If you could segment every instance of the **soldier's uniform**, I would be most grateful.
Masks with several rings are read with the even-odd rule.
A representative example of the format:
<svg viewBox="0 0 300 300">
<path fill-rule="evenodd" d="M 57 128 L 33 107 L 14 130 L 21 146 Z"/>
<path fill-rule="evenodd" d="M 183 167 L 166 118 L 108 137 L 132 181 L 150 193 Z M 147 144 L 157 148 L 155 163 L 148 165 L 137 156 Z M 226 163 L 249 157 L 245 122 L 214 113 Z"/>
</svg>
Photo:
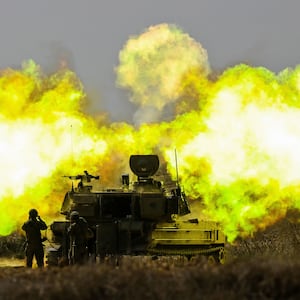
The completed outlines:
<svg viewBox="0 0 300 300">
<path fill-rule="evenodd" d="M 69 260 L 69 264 L 79 264 L 83 263 L 87 260 L 88 252 L 88 246 L 89 230 L 87 221 L 82 217 L 80 217 L 78 211 L 73 211 L 70 216 L 71 223 L 68 229 L 69 239 L 70 239 Z"/>
<path fill-rule="evenodd" d="M 41 231 L 47 229 L 47 225 L 38 215 L 38 211 L 32 208 L 29 212 L 29 220 L 24 223 L 22 227 L 26 234 L 27 243 L 26 248 L 26 266 L 31 268 L 32 266 L 33 259 L 35 256 L 38 267 L 44 267 L 44 251 L 42 242 Z"/>
</svg>

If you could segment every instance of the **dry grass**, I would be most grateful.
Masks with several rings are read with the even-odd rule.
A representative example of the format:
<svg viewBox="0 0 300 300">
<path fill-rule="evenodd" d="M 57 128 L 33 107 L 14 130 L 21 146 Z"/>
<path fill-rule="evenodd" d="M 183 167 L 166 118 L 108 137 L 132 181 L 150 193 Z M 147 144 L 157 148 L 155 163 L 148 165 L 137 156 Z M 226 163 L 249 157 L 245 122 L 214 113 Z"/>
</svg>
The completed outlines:
<svg viewBox="0 0 300 300">
<path fill-rule="evenodd" d="M 0 236 L 0 257 L 4 257 L 2 256 L 9 257 L 13 256 L 16 257 L 24 257 L 25 239 L 24 235 L 18 232 L 15 232 L 9 236 L 3 237 Z"/>
<path fill-rule="evenodd" d="M 300 226 L 287 218 L 248 239 L 240 240 L 234 245 L 227 245 L 227 251 L 229 258 L 225 265 L 209 265 L 204 257 L 197 257 L 189 261 L 181 257 L 161 257 L 155 261 L 148 257 L 123 257 L 116 268 L 115 260 L 108 260 L 102 264 L 89 264 L 82 266 L 73 266 L 58 268 L 33 269 L 5 267 L 0 268 L 0 299 L 6 300 L 15 299 L 39 299 L 50 300 L 71 299 L 75 300 L 96 299 L 170 299 L 174 300 L 179 299 L 300 299 L 300 286 L 299 282 L 300 274 L 300 242 L 299 238 Z"/>
<path fill-rule="evenodd" d="M 24 268 L 2 268 L 0 275 L 0 299 L 43 299 L 47 300 L 74 299 L 186 299 L 299 299 L 300 295 L 299 281 L 300 275 L 300 261 L 251 260 L 234 262 L 221 266 L 211 266 L 203 262 L 189 262 L 179 265 L 173 262 L 167 262 L 167 259 L 151 261 L 152 260 L 140 258 L 136 259 L 127 258 L 122 261 L 119 268 L 108 264 L 96 265 L 72 266 L 61 268 L 28 269 Z"/>
</svg>

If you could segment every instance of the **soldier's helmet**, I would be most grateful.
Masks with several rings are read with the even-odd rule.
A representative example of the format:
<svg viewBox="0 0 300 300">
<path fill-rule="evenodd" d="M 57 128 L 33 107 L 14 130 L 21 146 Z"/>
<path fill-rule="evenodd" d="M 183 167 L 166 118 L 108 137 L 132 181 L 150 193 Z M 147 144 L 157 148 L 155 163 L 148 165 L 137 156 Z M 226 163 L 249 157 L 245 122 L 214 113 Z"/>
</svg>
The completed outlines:
<svg viewBox="0 0 300 300">
<path fill-rule="evenodd" d="M 38 211 L 35 209 L 30 209 L 29 212 L 29 217 L 32 218 L 37 218 L 38 214 Z"/>
<path fill-rule="evenodd" d="M 72 211 L 70 215 L 70 218 L 71 222 L 75 222 L 79 220 L 79 213 L 76 211 Z"/>
</svg>

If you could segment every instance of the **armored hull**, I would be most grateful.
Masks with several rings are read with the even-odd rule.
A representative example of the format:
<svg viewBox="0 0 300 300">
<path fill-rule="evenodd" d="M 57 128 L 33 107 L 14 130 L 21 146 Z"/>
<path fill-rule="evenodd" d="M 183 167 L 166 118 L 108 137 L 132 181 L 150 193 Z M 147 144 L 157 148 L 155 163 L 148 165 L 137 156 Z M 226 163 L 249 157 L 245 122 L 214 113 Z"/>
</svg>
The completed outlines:
<svg viewBox="0 0 300 300">
<path fill-rule="evenodd" d="M 66 193 L 62 207 L 61 212 L 65 217 L 65 221 L 56 221 L 50 226 L 53 239 L 51 244 L 55 246 L 48 250 L 48 265 L 56 265 L 62 260 L 67 261 L 70 254 L 70 244 L 67 229 L 70 224 L 69 218 L 72 211 L 78 211 L 80 215 L 85 218 L 93 234 L 88 243 L 88 252 L 90 257 L 96 258 L 102 258 L 108 255 L 184 255 L 188 257 L 201 254 L 212 257 L 219 262 L 224 263 L 224 246 L 226 238 L 223 233 L 221 227 L 216 222 L 189 218 L 190 212 L 188 201 L 178 185 L 166 190 L 160 181 L 155 181 L 152 177 L 156 172 L 159 166 L 158 155 L 132 155 L 130 159 L 130 167 L 138 180 L 129 185 L 129 176 L 123 176 L 123 187 L 119 189 L 111 189 L 100 191 L 93 191 L 92 186 L 83 182 L 82 178 L 90 180 L 95 178 L 89 174 L 83 175 L 77 175 L 75 178 L 80 180 L 78 187 Z"/>
</svg>

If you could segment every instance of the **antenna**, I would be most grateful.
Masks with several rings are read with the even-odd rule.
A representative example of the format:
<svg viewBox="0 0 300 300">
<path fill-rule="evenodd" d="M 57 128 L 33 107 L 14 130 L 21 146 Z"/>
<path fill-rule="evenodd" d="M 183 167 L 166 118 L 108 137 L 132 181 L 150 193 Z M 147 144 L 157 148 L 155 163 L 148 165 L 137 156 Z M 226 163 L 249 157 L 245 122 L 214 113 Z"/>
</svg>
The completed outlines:
<svg viewBox="0 0 300 300">
<path fill-rule="evenodd" d="M 176 172 L 176 178 L 177 184 L 179 187 L 179 182 L 178 169 L 177 156 L 177 152 L 175 147 L 175 158 Z"/>
<path fill-rule="evenodd" d="M 184 192 L 183 193 L 179 184 L 178 167 L 177 159 L 177 155 L 176 148 L 175 149 L 175 156 L 176 172 L 177 182 L 176 195 L 178 199 L 179 210 L 179 214 L 181 215 L 185 215 L 191 212 L 190 211 L 189 205 Z"/>
<path fill-rule="evenodd" d="M 70 141 L 71 153 L 72 169 L 74 168 L 75 163 L 74 159 L 73 146 L 73 128 L 71 123 L 70 128 L 70 132 L 71 130 L 70 135 Z"/>
</svg>

